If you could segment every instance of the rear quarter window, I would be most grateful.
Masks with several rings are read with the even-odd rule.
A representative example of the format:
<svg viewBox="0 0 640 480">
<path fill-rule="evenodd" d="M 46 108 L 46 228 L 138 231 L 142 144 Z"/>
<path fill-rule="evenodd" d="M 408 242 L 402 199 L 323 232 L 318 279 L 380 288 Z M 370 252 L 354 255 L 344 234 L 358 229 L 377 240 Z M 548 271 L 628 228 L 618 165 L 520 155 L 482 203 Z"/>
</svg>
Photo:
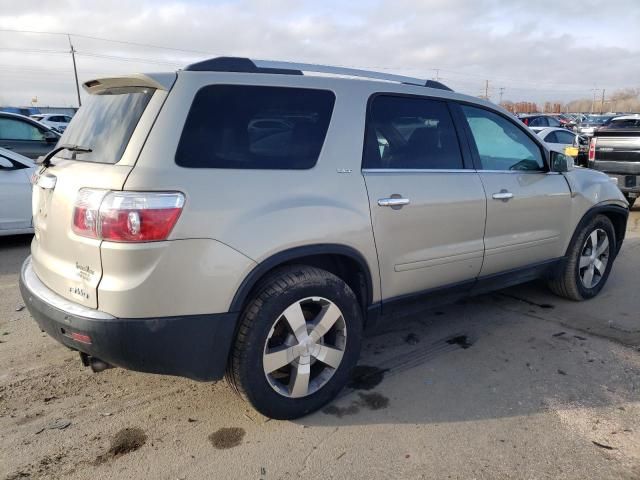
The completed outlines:
<svg viewBox="0 0 640 480">
<path fill-rule="evenodd" d="M 299 88 L 233 85 L 213 85 L 204 87 L 197 92 L 186 120 L 176 154 L 175 161 L 179 166 L 191 168 L 250 169 L 310 169 L 316 164 L 326 136 L 336 97 L 331 91 Z"/>
</svg>

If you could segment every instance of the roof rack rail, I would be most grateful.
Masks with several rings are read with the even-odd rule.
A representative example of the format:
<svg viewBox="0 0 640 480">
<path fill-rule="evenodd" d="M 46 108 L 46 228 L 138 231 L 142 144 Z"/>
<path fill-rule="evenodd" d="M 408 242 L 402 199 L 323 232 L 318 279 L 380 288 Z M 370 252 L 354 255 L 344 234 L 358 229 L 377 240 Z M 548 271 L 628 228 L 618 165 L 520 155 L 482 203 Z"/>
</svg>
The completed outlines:
<svg viewBox="0 0 640 480">
<path fill-rule="evenodd" d="M 188 65 L 184 71 L 205 71 L 251 73 L 261 73 L 295 75 L 303 75 L 303 72 L 308 72 L 373 79 L 452 91 L 450 88 L 435 80 L 427 80 L 405 76 L 351 68 L 279 61 L 257 60 L 240 57 L 219 57 Z"/>
</svg>

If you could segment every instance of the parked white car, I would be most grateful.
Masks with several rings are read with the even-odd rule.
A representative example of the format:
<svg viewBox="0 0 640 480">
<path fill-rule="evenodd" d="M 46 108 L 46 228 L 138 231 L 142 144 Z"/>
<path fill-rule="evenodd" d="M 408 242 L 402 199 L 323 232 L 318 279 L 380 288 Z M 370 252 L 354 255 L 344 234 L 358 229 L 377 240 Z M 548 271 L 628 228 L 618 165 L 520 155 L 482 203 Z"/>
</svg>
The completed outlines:
<svg viewBox="0 0 640 480">
<path fill-rule="evenodd" d="M 72 118 L 72 117 L 68 115 L 56 114 L 37 114 L 29 116 L 33 119 L 61 133 L 66 129 Z"/>
<path fill-rule="evenodd" d="M 28 158 L 6 149 L 0 147 L 0 236 L 33 233 L 31 202 L 31 178 L 37 166 L 33 161 Z"/>
<path fill-rule="evenodd" d="M 548 145 L 551 150 L 563 152 L 565 147 L 574 145 L 574 142 L 577 134 L 564 128 L 550 127 L 536 131 L 536 134 Z"/>
</svg>

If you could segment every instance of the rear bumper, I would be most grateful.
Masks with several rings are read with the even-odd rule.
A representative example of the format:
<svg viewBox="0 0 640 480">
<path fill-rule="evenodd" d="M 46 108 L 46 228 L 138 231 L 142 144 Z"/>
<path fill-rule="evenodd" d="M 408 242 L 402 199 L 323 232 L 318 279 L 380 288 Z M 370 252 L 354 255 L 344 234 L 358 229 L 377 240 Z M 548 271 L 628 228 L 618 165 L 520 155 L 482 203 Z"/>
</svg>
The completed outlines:
<svg viewBox="0 0 640 480">
<path fill-rule="evenodd" d="M 237 314 L 231 313 L 204 315 L 192 315 L 150 318 L 116 318 L 106 313 L 91 309 L 69 301 L 58 295 L 43 284 L 33 271 L 30 256 L 23 264 L 20 277 L 20 290 L 26 306 L 41 329 L 67 347 L 100 359 L 115 366 L 142 372 L 181 376 L 202 381 L 218 380 L 224 375 L 228 356 L 234 336 Z"/>
</svg>

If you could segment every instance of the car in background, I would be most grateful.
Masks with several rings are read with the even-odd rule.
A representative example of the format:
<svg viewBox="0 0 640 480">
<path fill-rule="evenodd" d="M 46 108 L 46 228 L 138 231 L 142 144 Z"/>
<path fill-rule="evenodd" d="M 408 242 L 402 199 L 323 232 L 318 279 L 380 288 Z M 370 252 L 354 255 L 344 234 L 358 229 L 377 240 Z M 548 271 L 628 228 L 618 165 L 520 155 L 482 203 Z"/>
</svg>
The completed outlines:
<svg viewBox="0 0 640 480">
<path fill-rule="evenodd" d="M 35 171 L 37 166 L 32 160 L 9 150 L 0 148 L 0 236 L 33 233 L 31 202 L 32 189 L 31 184 L 31 178 Z"/>
<path fill-rule="evenodd" d="M 52 150 L 60 138 L 60 134 L 56 131 L 28 117 L 22 115 L 5 112 L 0 112 L 0 148 L 10 150 L 32 159 L 36 159 Z"/>
<path fill-rule="evenodd" d="M 580 135 L 591 137 L 597 129 L 604 126 L 616 116 L 614 115 L 588 115 L 582 122 L 578 124 L 574 127 L 574 131 Z"/>
<path fill-rule="evenodd" d="M 596 130 L 590 142 L 588 157 L 588 167 L 605 173 L 609 176 L 616 179 L 617 184 L 631 207 L 633 206 L 640 194 L 640 127 L 629 126 L 625 123 L 622 127 L 612 126 L 613 121 L 607 126 Z"/>
<path fill-rule="evenodd" d="M 633 114 L 631 115 L 625 115 L 616 117 L 612 119 L 604 126 L 601 128 L 610 129 L 640 128 L 640 114 Z"/>
<path fill-rule="evenodd" d="M 520 120 L 526 125 L 531 128 L 535 131 L 537 131 L 543 128 L 552 127 L 563 127 L 562 123 L 556 117 L 548 115 L 538 114 L 532 115 L 527 115 L 520 117 Z"/>
<path fill-rule="evenodd" d="M 32 115 L 29 117 L 61 133 L 63 133 L 66 128 L 71 121 L 72 117 L 68 115 L 56 114 L 52 114 L 38 114 Z"/>
<path fill-rule="evenodd" d="M 542 138 L 545 143 L 549 146 L 551 150 L 562 151 L 568 146 L 573 146 L 576 140 L 577 134 L 566 129 L 555 127 L 548 127 L 536 132 L 538 136 Z"/>
</svg>

